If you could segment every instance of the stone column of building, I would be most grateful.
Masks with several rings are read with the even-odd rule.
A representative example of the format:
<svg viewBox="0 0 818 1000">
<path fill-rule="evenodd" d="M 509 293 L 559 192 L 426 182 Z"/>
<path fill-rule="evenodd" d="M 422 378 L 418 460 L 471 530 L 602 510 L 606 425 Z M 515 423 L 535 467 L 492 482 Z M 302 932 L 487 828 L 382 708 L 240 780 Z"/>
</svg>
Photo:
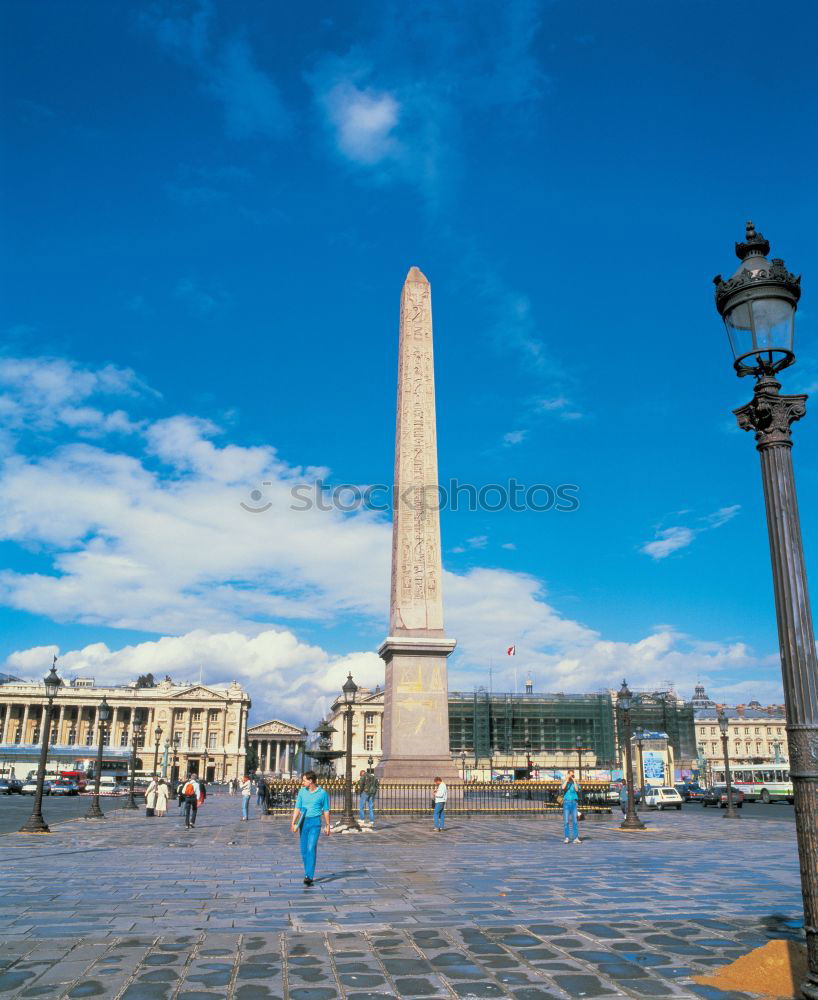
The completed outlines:
<svg viewBox="0 0 818 1000">
<path fill-rule="evenodd" d="M 274 772 L 277 773 L 280 771 L 280 740 L 273 740 L 274 752 Z"/>
<path fill-rule="evenodd" d="M 289 763 L 290 759 L 290 745 L 289 741 L 285 741 L 283 745 L 283 750 L 282 771 L 288 773 L 290 769 Z"/>
<path fill-rule="evenodd" d="M 12 713 L 15 705 L 11 702 L 7 707 L 3 718 L 2 731 L 0 735 L 0 743 L 10 742 L 8 735 Z"/>
<path fill-rule="evenodd" d="M 25 744 L 28 742 L 27 737 L 27 730 L 29 718 L 29 714 L 30 706 L 28 702 L 24 706 L 20 729 L 21 735 L 20 743 Z"/>
<path fill-rule="evenodd" d="M 383 756 L 377 770 L 383 778 L 427 780 L 437 773 L 451 782 L 459 780 L 449 750 L 447 660 L 457 643 L 444 635 L 443 614 L 432 327 L 430 284 L 417 267 L 410 268 L 401 294 L 399 346 L 393 528 L 389 635 L 378 651 L 385 662 L 385 688 Z"/>
</svg>

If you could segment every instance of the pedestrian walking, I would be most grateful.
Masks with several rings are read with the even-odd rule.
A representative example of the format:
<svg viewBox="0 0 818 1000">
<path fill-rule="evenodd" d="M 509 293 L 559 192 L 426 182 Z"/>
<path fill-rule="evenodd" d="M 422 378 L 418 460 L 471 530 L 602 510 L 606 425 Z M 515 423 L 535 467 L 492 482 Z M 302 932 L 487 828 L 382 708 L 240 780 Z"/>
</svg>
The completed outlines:
<svg viewBox="0 0 818 1000">
<path fill-rule="evenodd" d="M 257 806 L 261 806 L 266 802 L 267 794 L 267 787 L 263 778 L 259 778 L 257 781 Z"/>
<path fill-rule="evenodd" d="M 195 827 L 198 809 L 198 803 L 201 792 L 200 786 L 195 774 L 191 773 L 183 785 L 182 790 L 182 794 L 184 805 L 185 828 L 191 828 Z"/>
<path fill-rule="evenodd" d="M 442 832 L 444 828 L 444 816 L 448 795 L 447 786 L 440 776 L 436 776 L 434 780 L 435 791 L 434 795 L 433 816 L 434 828 L 435 832 Z"/>
<path fill-rule="evenodd" d="M 147 817 L 154 817 L 157 797 L 157 792 L 158 784 L 156 776 L 153 776 L 145 791 L 145 813 Z"/>
<path fill-rule="evenodd" d="M 240 788 L 242 803 L 242 821 L 249 821 L 249 812 L 250 800 L 252 792 L 252 785 L 249 776 L 244 775 L 241 782 Z"/>
<path fill-rule="evenodd" d="M 581 843 L 578 833 L 578 803 L 581 790 L 575 779 L 573 769 L 569 769 L 561 788 L 562 796 L 564 827 L 564 840 L 566 844 L 572 842 L 576 844 Z"/>
<path fill-rule="evenodd" d="M 318 844 L 323 819 L 325 835 L 331 835 L 329 797 L 325 789 L 317 785 L 317 774 L 311 770 L 304 773 L 291 820 L 291 832 L 300 832 L 300 847 L 304 870 L 304 885 L 313 886 Z"/>
<path fill-rule="evenodd" d="M 374 801 L 379 788 L 379 780 L 371 771 L 361 770 L 359 778 L 356 784 L 356 790 L 359 796 L 359 821 L 365 823 L 366 811 L 369 815 L 368 825 L 373 827 L 375 822 L 374 807 Z"/>
<path fill-rule="evenodd" d="M 170 789 L 165 779 L 160 777 L 157 782 L 155 809 L 154 815 L 157 817 L 164 817 L 166 813 L 168 800 L 170 795 Z"/>
</svg>

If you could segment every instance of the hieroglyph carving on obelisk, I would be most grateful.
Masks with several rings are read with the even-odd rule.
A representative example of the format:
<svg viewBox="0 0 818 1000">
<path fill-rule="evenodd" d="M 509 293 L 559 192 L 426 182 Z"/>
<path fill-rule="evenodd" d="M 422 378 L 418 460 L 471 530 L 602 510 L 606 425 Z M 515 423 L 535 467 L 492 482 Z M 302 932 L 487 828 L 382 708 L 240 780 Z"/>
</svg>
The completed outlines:
<svg viewBox="0 0 818 1000">
<path fill-rule="evenodd" d="M 418 268 L 412 267 L 404 284 L 401 297 L 394 494 L 393 537 L 390 619 L 390 636 L 406 632 L 442 634 L 443 627 L 436 427 L 430 284 Z"/>
<path fill-rule="evenodd" d="M 431 302 L 431 289 L 425 276 L 415 266 L 409 271 L 401 296 L 393 524 L 390 631 L 378 654 L 385 660 L 385 683 L 383 756 L 378 771 L 384 778 L 428 780 L 438 773 L 449 780 L 457 779 L 449 748 L 448 721 L 447 659 L 457 643 L 445 637 L 443 628 L 441 560 Z"/>
</svg>

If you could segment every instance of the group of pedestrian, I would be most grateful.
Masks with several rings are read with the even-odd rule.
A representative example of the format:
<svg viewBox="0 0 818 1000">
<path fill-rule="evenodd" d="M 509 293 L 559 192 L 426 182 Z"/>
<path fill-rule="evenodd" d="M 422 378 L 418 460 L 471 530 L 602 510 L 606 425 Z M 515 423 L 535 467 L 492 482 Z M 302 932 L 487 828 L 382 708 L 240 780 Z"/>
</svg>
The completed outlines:
<svg viewBox="0 0 818 1000">
<path fill-rule="evenodd" d="M 153 775 L 147 787 L 145 793 L 146 815 L 154 817 L 164 817 L 166 813 L 168 800 L 170 796 L 170 788 L 164 777 Z"/>
</svg>

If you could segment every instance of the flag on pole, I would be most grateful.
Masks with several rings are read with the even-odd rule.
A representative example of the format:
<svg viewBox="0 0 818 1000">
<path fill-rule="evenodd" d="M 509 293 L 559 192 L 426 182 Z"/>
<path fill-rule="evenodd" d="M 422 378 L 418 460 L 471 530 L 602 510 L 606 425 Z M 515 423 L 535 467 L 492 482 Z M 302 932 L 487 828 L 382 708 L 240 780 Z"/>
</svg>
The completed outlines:
<svg viewBox="0 0 818 1000">
<path fill-rule="evenodd" d="M 516 654 L 516 645 L 511 645 L 507 650 L 507 655 L 510 656 L 515 656 Z"/>
</svg>

